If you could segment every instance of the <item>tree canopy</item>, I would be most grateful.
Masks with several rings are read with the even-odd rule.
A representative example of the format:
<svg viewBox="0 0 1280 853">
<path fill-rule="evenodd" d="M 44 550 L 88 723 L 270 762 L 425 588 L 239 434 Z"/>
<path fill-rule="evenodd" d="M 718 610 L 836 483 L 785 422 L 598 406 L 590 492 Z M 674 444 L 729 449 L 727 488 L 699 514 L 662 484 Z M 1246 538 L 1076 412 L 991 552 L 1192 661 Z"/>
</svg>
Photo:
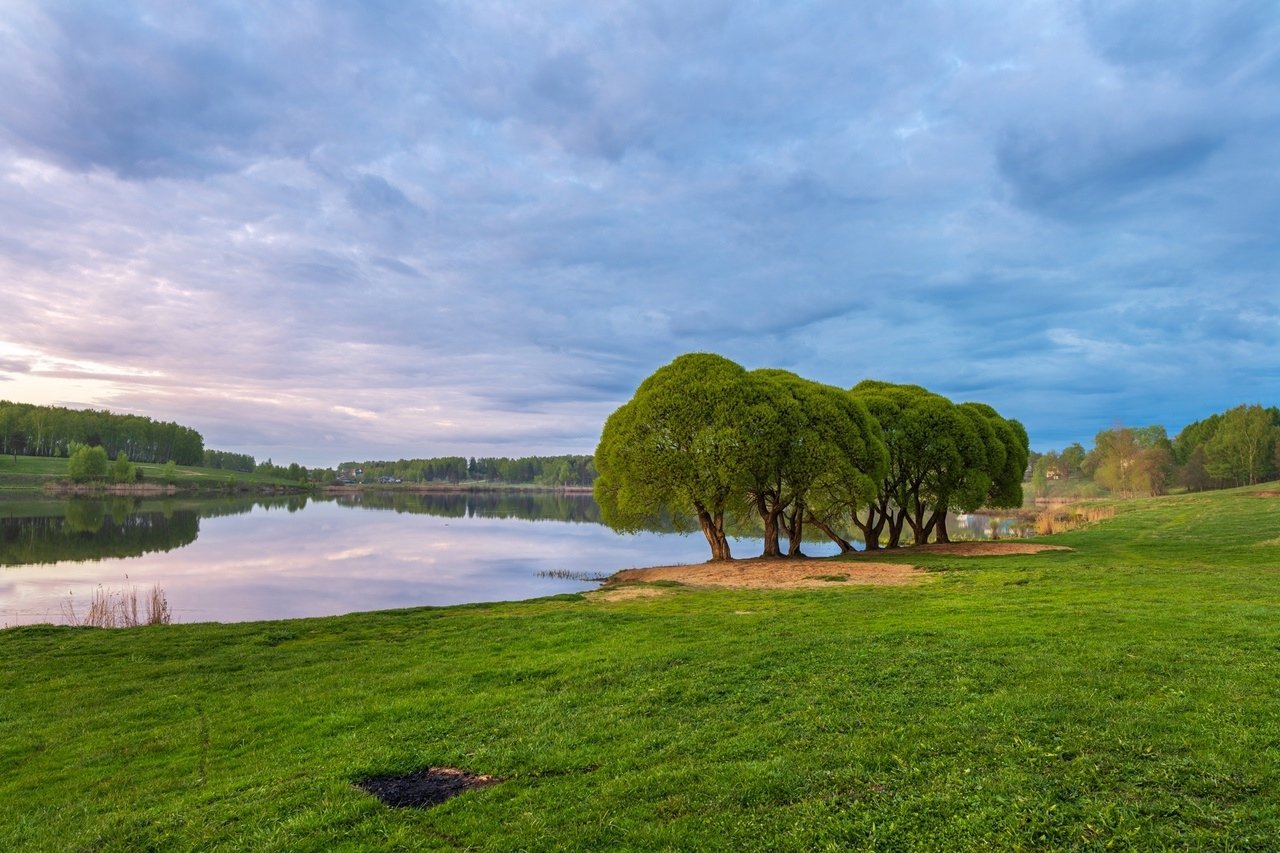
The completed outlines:
<svg viewBox="0 0 1280 853">
<path fill-rule="evenodd" d="M 905 525 L 918 543 L 946 537 L 945 514 L 949 510 L 1018 505 L 1028 456 L 1027 435 L 1020 423 L 1003 419 L 989 406 L 976 403 L 957 404 L 919 387 L 865 380 L 850 391 L 816 383 L 786 371 L 766 369 L 749 372 L 719 355 L 696 353 L 679 357 L 643 381 L 633 397 L 606 420 L 595 458 L 600 475 L 594 488 L 606 524 L 626 533 L 669 522 L 690 531 L 695 525 L 706 535 L 713 559 L 730 559 L 725 517 L 753 511 L 763 527 L 765 556 L 781 555 L 781 535 L 787 535 L 789 555 L 799 554 L 806 523 L 814 526 L 847 550 L 853 548 L 841 532 L 846 521 L 861 530 L 869 548 L 898 545 Z"/>
<path fill-rule="evenodd" d="M 599 474 L 594 489 L 605 523 L 620 531 L 634 532 L 668 517 L 679 530 L 695 523 L 707 538 L 714 560 L 731 558 L 725 526 L 726 513 L 740 507 L 763 454 L 776 451 L 780 413 L 768 403 L 766 384 L 750 380 L 744 368 L 720 356 L 698 353 L 681 356 L 643 381 L 630 401 L 614 412 L 606 422 L 594 457 Z"/>
<path fill-rule="evenodd" d="M 160 422 L 138 415 L 116 414 L 103 410 L 82 410 L 0 401 L 0 452 L 13 455 L 20 453 L 33 456 L 70 456 L 72 444 L 103 447 L 109 458 L 115 458 L 123 451 L 131 461 L 161 463 L 172 460 L 181 465 L 200 465 L 204 458 L 203 438 L 199 432 L 172 422 Z"/>
</svg>

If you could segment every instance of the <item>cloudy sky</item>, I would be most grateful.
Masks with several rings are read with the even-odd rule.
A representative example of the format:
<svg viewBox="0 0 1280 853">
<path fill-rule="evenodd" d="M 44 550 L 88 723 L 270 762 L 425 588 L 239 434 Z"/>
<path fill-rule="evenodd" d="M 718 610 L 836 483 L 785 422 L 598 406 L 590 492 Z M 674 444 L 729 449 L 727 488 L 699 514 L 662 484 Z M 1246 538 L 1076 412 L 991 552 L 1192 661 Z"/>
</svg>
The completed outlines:
<svg viewBox="0 0 1280 853">
<path fill-rule="evenodd" d="M 178 421 L 202 431 L 207 446 L 308 464 L 404 456 L 592 452 L 604 418 L 653 370 L 685 351 L 716 351 L 749 367 L 776 366 L 844 387 L 867 377 L 922 384 L 957 400 L 983 400 L 1026 423 L 1036 449 L 1059 447 L 1117 423 L 1181 425 L 1242 402 L 1280 403 L 1280 11 L 1274 1 L 913 3 L 572 2 L 158 3 L 2 0 L 0 33 L 0 399 L 108 408 Z"/>
</svg>

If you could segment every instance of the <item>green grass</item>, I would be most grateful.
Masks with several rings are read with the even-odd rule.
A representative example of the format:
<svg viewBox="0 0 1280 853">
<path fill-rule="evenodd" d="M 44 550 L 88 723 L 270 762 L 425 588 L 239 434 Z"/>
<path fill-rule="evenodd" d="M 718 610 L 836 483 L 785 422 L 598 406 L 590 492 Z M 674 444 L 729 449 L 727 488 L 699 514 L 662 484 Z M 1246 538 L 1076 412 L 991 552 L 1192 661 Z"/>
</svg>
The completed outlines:
<svg viewBox="0 0 1280 853">
<path fill-rule="evenodd" d="M 67 479 L 67 458 L 19 456 L 0 455 L 0 491 L 28 491 Z M 264 475 L 190 466 L 176 466 L 175 485 L 182 489 L 218 489 L 226 486 L 231 477 L 238 486 L 256 487 L 261 486 L 297 486 L 296 482 Z M 142 471 L 145 483 L 164 484 L 164 465 L 137 462 L 136 467 Z"/>
<path fill-rule="evenodd" d="M 9 849 L 763 849 L 790 850 L 1182 849 L 1271 850 L 1280 830 L 1280 499 L 1235 492 L 1129 502 L 1113 520 L 1052 539 L 1075 551 L 989 558 L 899 555 L 938 574 L 934 582 L 906 588 L 845 586 L 799 591 L 720 591 L 671 586 L 660 596 L 605 603 L 571 596 L 512 604 L 410 610 L 286 622 L 102 630 L 35 627 L 0 632 L 0 834 Z M 350 784 L 360 777 L 450 764 L 507 780 L 426 810 L 388 809 Z"/>
</svg>

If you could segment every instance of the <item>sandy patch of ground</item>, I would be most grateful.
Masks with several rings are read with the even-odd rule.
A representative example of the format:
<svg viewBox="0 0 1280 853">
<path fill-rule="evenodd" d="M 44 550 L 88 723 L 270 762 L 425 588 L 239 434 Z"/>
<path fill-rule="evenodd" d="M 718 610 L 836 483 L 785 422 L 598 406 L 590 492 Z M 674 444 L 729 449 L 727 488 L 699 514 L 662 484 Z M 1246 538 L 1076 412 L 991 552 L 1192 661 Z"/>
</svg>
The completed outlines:
<svg viewBox="0 0 1280 853">
<path fill-rule="evenodd" d="M 911 546 L 906 553 L 918 553 L 939 554 L 953 556 L 980 556 L 1025 555 L 1040 553 L 1046 551 L 1069 551 L 1073 549 L 1065 546 L 1000 540 L 993 541 L 973 541 L 931 544 L 923 546 Z"/>
<path fill-rule="evenodd" d="M 1259 491 L 1254 493 L 1255 497 L 1270 498 L 1280 497 L 1280 491 Z"/>
<path fill-rule="evenodd" d="M 588 595 L 597 600 L 614 601 L 664 594 L 661 587 L 630 586 L 625 584 L 661 581 L 674 581 L 691 586 L 751 588 L 817 588 L 854 585 L 908 585 L 922 582 L 934 576 L 911 565 L 876 561 L 865 553 L 851 559 L 837 560 L 826 558 L 773 559 L 760 558 L 622 570 L 611 576 L 602 589 Z M 1068 547 L 1013 541 L 971 541 L 908 547 L 892 553 L 899 554 L 919 553 L 969 557 L 974 556 L 1023 555 L 1051 551 L 1072 550 Z"/>
<path fill-rule="evenodd" d="M 768 559 L 756 558 L 728 561 L 624 570 L 613 574 L 603 592 L 610 592 L 610 586 L 621 583 L 672 580 L 692 586 L 712 586 L 746 588 L 810 588 L 855 585 L 903 585 L 921 582 L 930 576 L 910 565 L 864 561 L 833 561 L 825 559 Z"/>
<path fill-rule="evenodd" d="M 623 586 L 614 588 L 608 587 L 585 593 L 586 597 L 591 600 L 606 601 L 620 601 L 664 595 L 669 589 L 661 587 L 633 586 Z"/>
</svg>

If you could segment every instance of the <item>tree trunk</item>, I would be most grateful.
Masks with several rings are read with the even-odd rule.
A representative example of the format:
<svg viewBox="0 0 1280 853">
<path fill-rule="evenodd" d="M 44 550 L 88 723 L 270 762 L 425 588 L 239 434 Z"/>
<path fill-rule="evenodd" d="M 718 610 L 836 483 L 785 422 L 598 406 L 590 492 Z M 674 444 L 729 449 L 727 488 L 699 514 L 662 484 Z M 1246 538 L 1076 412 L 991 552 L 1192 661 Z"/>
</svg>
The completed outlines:
<svg viewBox="0 0 1280 853">
<path fill-rule="evenodd" d="M 775 499 L 772 507 L 765 493 L 760 493 L 753 496 L 757 511 L 762 520 L 764 528 L 764 546 L 763 557 L 776 557 L 781 556 L 779 526 L 778 521 L 782 510 Z"/>
<path fill-rule="evenodd" d="M 871 504 L 867 509 L 867 517 L 866 522 L 859 520 L 856 508 L 851 511 L 851 519 L 856 528 L 862 532 L 866 550 L 879 550 L 879 531 L 882 527 L 883 521 L 878 528 L 876 520 L 878 517 L 875 505 Z"/>
<path fill-rule="evenodd" d="M 883 512 L 877 513 L 875 522 L 870 527 L 864 542 L 867 550 L 881 550 L 881 545 L 880 540 L 888 517 Z"/>
<path fill-rule="evenodd" d="M 869 504 L 867 510 L 867 519 L 865 523 L 858 520 L 856 511 L 852 513 L 852 521 L 862 533 L 866 550 L 873 551 L 881 549 L 881 535 L 892 516 L 887 499 L 881 499 L 879 506 L 874 503 Z"/>
<path fill-rule="evenodd" d="M 729 544 L 723 528 L 723 512 L 718 512 L 713 515 L 700 505 L 696 507 L 700 527 L 711 549 L 711 561 L 726 561 L 732 559 Z"/>
<path fill-rule="evenodd" d="M 802 557 L 801 547 L 803 537 L 804 515 L 804 505 L 802 501 L 796 501 L 789 519 L 783 516 L 787 523 L 788 547 L 788 557 Z"/>
<path fill-rule="evenodd" d="M 935 511 L 930 519 L 929 524 L 933 529 L 935 536 L 935 541 L 939 543 L 950 543 L 949 535 L 946 524 L 946 511 Z"/>
<path fill-rule="evenodd" d="M 892 549 L 901 547 L 901 535 L 906 520 L 907 514 L 906 510 L 899 509 L 897 512 L 892 513 L 889 517 L 889 540 L 886 547 Z"/>
<path fill-rule="evenodd" d="M 841 554 L 846 554 L 855 551 L 853 545 L 837 533 L 830 526 L 811 515 L 808 521 L 813 524 L 833 541 L 837 544 L 840 549 Z"/>
</svg>

